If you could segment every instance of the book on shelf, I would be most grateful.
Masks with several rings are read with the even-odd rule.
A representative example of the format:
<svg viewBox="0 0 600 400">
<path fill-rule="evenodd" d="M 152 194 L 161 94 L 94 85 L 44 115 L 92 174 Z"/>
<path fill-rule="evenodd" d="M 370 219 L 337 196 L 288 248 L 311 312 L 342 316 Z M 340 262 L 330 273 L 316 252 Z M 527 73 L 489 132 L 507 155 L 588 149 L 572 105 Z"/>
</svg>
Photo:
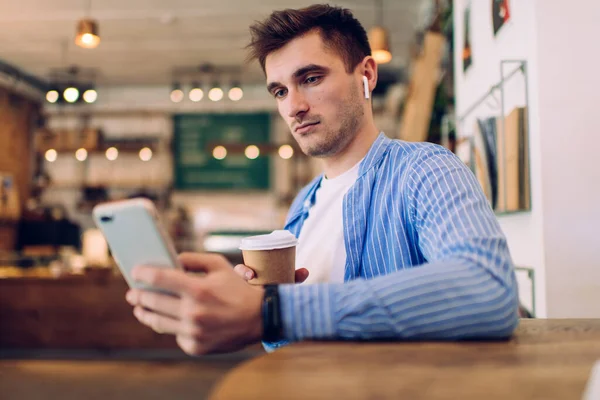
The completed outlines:
<svg viewBox="0 0 600 400">
<path fill-rule="evenodd" d="M 529 180 L 528 139 L 526 119 L 527 110 L 521 106 L 512 110 L 504 119 L 504 127 L 501 118 L 497 118 L 498 144 L 498 186 L 497 207 L 498 211 L 517 211 L 529 208 L 530 191 Z"/>
</svg>

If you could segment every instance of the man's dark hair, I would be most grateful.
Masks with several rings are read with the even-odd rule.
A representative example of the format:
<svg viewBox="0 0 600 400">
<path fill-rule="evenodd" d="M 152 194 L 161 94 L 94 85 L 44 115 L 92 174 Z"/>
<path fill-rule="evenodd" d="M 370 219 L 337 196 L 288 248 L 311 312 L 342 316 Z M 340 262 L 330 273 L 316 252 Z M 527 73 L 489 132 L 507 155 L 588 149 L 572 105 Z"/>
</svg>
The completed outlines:
<svg viewBox="0 0 600 400">
<path fill-rule="evenodd" d="M 250 27 L 251 41 L 247 47 L 251 50 L 247 60 L 257 59 L 265 72 L 265 60 L 269 54 L 281 48 L 294 39 L 314 30 L 318 30 L 326 47 L 338 53 L 344 62 L 347 73 L 351 73 L 355 68 L 366 56 L 371 55 L 371 50 L 366 32 L 360 23 L 352 14 L 350 10 L 328 5 L 317 4 L 301 9 L 288 9 L 273 12 L 268 18 L 261 22 L 257 22 Z"/>
</svg>

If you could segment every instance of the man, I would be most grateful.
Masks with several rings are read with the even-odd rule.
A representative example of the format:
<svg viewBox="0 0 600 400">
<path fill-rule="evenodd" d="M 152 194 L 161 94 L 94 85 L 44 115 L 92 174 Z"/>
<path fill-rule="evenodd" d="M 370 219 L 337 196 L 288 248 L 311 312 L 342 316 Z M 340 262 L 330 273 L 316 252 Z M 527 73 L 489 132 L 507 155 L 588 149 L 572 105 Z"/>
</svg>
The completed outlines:
<svg viewBox="0 0 600 400">
<path fill-rule="evenodd" d="M 429 339 L 498 338 L 510 336 L 517 324 L 517 291 L 513 268 L 505 238 L 473 174 L 450 151 L 429 143 L 408 143 L 387 138 L 374 124 L 370 95 L 377 82 L 377 66 L 372 57 L 365 30 L 348 10 L 318 4 L 305 9 L 274 12 L 267 20 L 252 27 L 251 49 L 265 71 L 268 89 L 302 151 L 323 161 L 324 173 L 301 191 L 291 207 L 285 228 L 300 238 L 297 263 L 296 281 L 307 280 L 313 284 L 283 285 L 265 288 L 248 285 L 240 276 L 251 279 L 252 271 L 243 265 L 234 269 L 222 256 L 207 254 L 182 254 L 180 260 L 187 270 L 206 272 L 204 276 L 140 267 L 133 272 L 137 280 L 171 291 L 175 296 L 132 290 L 126 296 L 139 320 L 159 332 L 174 334 L 181 348 L 190 354 L 232 351 L 262 339 L 271 342 L 310 339 Z"/>
</svg>

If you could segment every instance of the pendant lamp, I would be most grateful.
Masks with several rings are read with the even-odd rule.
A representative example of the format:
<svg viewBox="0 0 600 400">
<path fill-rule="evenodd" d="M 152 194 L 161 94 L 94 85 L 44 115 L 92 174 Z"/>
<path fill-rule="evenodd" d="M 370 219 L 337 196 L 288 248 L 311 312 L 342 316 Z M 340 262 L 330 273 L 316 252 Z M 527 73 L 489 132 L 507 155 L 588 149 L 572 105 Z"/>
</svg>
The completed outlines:
<svg viewBox="0 0 600 400">
<path fill-rule="evenodd" d="M 100 41 L 98 26 L 97 21 L 90 19 L 81 19 L 78 23 L 77 28 L 77 32 L 75 40 L 76 45 L 80 46 L 80 47 L 89 49 L 97 47 L 99 45 Z"/>
<path fill-rule="evenodd" d="M 75 41 L 76 45 L 81 47 L 90 49 L 95 48 L 99 45 L 100 41 L 99 31 L 98 26 L 98 22 L 90 18 L 91 12 L 91 4 L 92 0 L 88 0 L 87 3 L 86 13 L 86 17 L 78 21 L 76 34 Z"/>
<path fill-rule="evenodd" d="M 373 57 L 378 64 L 382 64 L 389 63 L 392 58 L 389 42 L 389 36 L 388 31 L 384 28 L 382 23 L 383 17 L 383 11 L 382 0 L 376 0 L 377 24 L 369 31 L 368 35 Z"/>
</svg>

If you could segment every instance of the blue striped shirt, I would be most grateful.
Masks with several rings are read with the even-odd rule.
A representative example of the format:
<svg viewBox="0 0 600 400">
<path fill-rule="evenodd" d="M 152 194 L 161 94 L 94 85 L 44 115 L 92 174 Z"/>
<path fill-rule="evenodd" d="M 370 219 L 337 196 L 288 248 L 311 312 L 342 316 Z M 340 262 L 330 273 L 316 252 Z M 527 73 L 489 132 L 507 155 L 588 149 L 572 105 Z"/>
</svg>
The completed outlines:
<svg viewBox="0 0 600 400">
<path fill-rule="evenodd" d="M 344 240 L 347 255 L 344 284 L 281 285 L 279 289 L 286 340 L 321 339 L 439 339 L 494 338 L 510 336 L 518 324 L 518 297 L 514 269 L 505 238 L 488 202 L 472 172 L 451 152 L 442 147 L 428 143 L 412 143 L 389 139 L 381 132 L 360 166 L 358 179 L 345 195 L 343 203 Z M 298 237 L 323 176 L 319 176 L 299 193 L 291 207 L 285 228 Z"/>
</svg>

